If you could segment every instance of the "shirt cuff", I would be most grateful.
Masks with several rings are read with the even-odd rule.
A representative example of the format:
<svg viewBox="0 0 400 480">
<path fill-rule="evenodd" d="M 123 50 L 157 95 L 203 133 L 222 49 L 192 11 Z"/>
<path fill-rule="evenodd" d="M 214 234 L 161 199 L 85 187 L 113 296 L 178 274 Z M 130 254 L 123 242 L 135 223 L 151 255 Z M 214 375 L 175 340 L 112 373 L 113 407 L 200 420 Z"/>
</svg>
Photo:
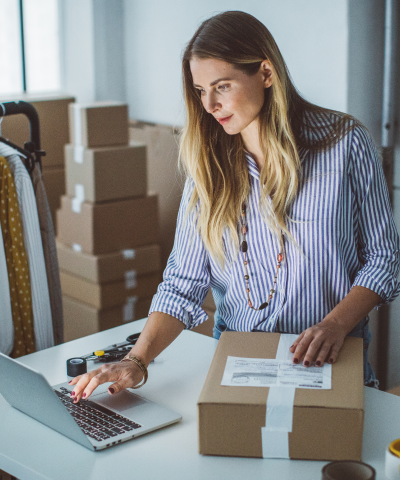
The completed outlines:
<svg viewBox="0 0 400 480">
<path fill-rule="evenodd" d="M 148 315 L 155 311 L 168 314 L 178 319 L 184 324 L 186 329 L 191 329 L 207 320 L 208 316 L 202 308 L 180 296 L 169 293 L 166 296 L 164 291 L 163 294 L 157 293 L 153 298 Z"/>
<path fill-rule="evenodd" d="M 372 272 L 369 272 L 368 269 L 362 269 L 357 275 L 353 283 L 352 287 L 357 286 L 361 286 L 369 289 L 373 291 L 379 295 L 382 300 L 374 307 L 377 309 L 383 305 L 386 305 L 393 301 L 400 293 L 400 285 L 398 281 L 393 279 L 383 278 L 383 282 L 379 282 L 372 276 Z"/>
</svg>

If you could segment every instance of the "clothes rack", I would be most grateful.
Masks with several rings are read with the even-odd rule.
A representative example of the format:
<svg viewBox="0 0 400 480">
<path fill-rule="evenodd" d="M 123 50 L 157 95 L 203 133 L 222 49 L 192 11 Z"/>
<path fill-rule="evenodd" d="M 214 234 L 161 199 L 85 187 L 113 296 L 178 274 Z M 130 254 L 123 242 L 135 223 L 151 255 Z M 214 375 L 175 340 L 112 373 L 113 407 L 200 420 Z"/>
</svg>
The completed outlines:
<svg viewBox="0 0 400 480">
<path fill-rule="evenodd" d="M 23 114 L 28 118 L 30 126 L 30 141 L 24 143 L 24 150 L 6 139 L 0 138 L 2 142 L 16 149 L 21 153 L 27 156 L 30 161 L 28 168 L 29 172 L 31 173 L 34 167 L 34 163 L 38 163 L 41 171 L 42 169 L 41 157 L 47 154 L 41 149 L 40 138 L 40 127 L 39 118 L 36 109 L 30 103 L 22 101 L 17 102 L 10 102 L 0 103 L 0 117 L 2 117 L 19 114 Z"/>
<path fill-rule="evenodd" d="M 19 205 L 11 205 L 9 211 L 3 210 L 7 219 L 2 218 L 2 224 L 6 223 L 4 232 L 10 231 L 6 222 L 16 222 L 20 223 L 12 230 L 20 229 L 25 241 L 20 243 L 8 234 L 7 240 L 8 244 L 4 253 L 13 252 L 14 240 L 17 242 L 16 247 L 21 249 L 18 260 L 25 256 L 29 264 L 24 268 L 29 272 L 31 300 L 27 306 L 20 298 L 12 304 L 12 308 L 25 308 L 29 311 L 27 317 L 32 318 L 36 351 L 63 343 L 63 329 L 62 298 L 54 229 L 42 175 L 42 167 L 41 158 L 47 154 L 41 149 L 39 116 L 34 106 L 24 101 L 0 103 L 0 123 L 5 116 L 23 114 L 28 118 L 30 127 L 30 139 L 24 143 L 23 148 L 0 136 L 0 149 L 3 143 L 4 158 L 16 181 L 14 188 L 7 184 L 5 191 L 14 189 Z M 18 324 L 20 317 L 12 311 L 14 325 L 16 325 L 15 317 L 18 317 L 17 326 L 13 332 L 29 331 L 30 326 Z M 23 338 L 14 343 L 14 349 L 10 354 L 19 356 L 18 345 L 32 347 Z M 9 256 L 8 265 L 15 265 L 15 259 Z M 14 270 L 13 276 L 15 285 L 19 281 Z M 18 211 L 20 215 L 8 214 L 13 210 Z M 32 338 L 33 334 L 28 333 L 26 338 Z M 8 195 L 8 203 L 10 204 L 12 196 Z M 19 296 L 16 291 L 14 286 L 13 294 Z M 8 147 L 15 152 L 8 153 Z"/>
</svg>

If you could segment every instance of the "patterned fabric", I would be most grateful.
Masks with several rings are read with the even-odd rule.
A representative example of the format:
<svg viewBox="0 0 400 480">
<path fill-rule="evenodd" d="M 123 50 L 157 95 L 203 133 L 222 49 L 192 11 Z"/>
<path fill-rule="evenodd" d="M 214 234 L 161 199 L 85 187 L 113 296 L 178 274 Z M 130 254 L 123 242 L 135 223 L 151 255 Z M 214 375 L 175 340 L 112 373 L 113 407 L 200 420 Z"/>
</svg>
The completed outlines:
<svg viewBox="0 0 400 480">
<path fill-rule="evenodd" d="M 31 179 L 25 166 L 19 156 L 15 155 L 5 157 L 8 163 L 13 175 L 17 193 L 18 201 L 22 223 L 24 240 L 28 261 L 31 285 L 32 304 L 34 325 L 35 345 L 37 351 L 54 346 L 54 338 L 49 293 L 43 249 L 37 209 L 35 197 Z"/>
<path fill-rule="evenodd" d="M 362 127 L 356 127 L 332 148 L 321 153 L 300 149 L 302 176 L 297 196 L 289 212 L 288 227 L 301 251 L 291 242 L 285 241 L 285 257 L 279 270 L 275 295 L 266 310 L 254 311 L 247 306 L 242 253 L 233 256 L 228 236 L 224 235 L 227 257 L 226 269 L 222 270 L 208 254 L 195 227 L 194 213 L 184 221 L 184 216 L 193 188 L 192 182 L 187 180 L 179 212 L 174 246 L 164 273 L 164 280 L 160 285 L 151 305 L 150 312 L 157 311 L 169 314 L 179 319 L 189 328 L 195 327 L 208 318 L 201 306 L 210 286 L 216 303 L 215 323 L 222 319 L 228 330 L 243 331 L 275 331 L 298 334 L 324 319 L 355 285 L 363 286 L 379 294 L 382 299 L 380 305 L 388 303 L 400 294 L 398 277 L 400 262 L 400 240 L 395 226 L 383 170 L 374 145 L 367 131 Z M 270 232 L 261 216 L 259 208 L 260 186 L 258 166 L 248 155 L 248 168 L 251 191 L 249 195 L 247 209 L 248 231 L 247 236 L 251 298 L 255 307 L 266 301 L 273 283 L 279 246 L 277 238 Z"/>
<path fill-rule="evenodd" d="M 9 278 L 12 313 L 14 326 L 14 347 L 11 353 L 12 358 L 35 352 L 31 293 L 28 262 L 25 249 L 20 215 L 16 190 L 14 180 L 10 169 L 4 157 L 0 157 L 0 217 Z"/>
</svg>

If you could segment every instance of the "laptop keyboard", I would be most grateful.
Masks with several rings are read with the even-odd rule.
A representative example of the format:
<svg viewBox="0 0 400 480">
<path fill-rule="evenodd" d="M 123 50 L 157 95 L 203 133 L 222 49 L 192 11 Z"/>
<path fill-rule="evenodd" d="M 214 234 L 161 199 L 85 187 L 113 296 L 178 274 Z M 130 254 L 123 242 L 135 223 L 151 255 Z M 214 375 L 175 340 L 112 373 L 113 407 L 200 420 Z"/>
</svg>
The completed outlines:
<svg viewBox="0 0 400 480">
<path fill-rule="evenodd" d="M 71 396 L 71 391 L 64 387 L 59 388 L 64 393 L 54 390 L 68 411 L 85 434 L 91 438 L 100 441 L 106 440 L 122 433 L 129 432 L 142 426 L 133 421 L 89 400 L 85 400 L 74 404 Z"/>
</svg>

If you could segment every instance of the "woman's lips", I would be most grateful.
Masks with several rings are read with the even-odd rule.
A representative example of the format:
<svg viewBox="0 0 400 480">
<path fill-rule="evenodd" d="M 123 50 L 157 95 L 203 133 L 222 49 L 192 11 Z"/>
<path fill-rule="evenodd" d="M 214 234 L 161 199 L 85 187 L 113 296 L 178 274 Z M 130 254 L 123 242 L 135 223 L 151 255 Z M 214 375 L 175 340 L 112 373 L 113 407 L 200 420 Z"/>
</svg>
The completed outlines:
<svg viewBox="0 0 400 480">
<path fill-rule="evenodd" d="M 219 118 L 217 119 L 221 125 L 223 125 L 227 124 L 232 117 L 234 115 L 230 115 L 232 116 Z"/>
</svg>

